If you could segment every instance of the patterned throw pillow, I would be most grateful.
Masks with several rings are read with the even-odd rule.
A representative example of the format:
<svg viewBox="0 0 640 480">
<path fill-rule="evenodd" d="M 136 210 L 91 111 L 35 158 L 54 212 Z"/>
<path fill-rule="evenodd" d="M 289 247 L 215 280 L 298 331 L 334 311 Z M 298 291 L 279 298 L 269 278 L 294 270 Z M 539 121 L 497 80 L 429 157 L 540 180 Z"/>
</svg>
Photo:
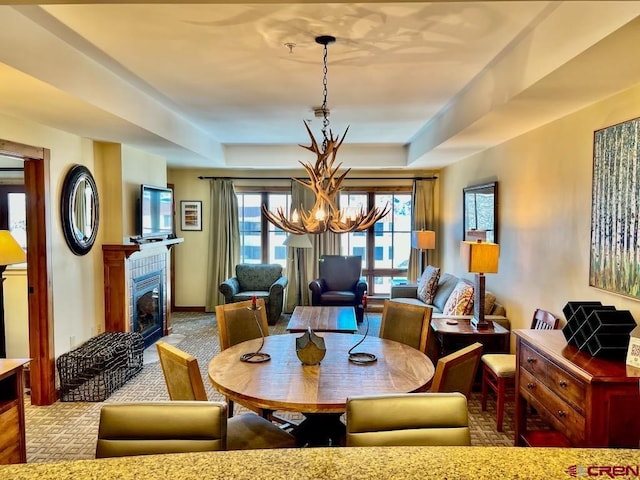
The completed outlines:
<svg viewBox="0 0 640 480">
<path fill-rule="evenodd" d="M 485 294 L 485 315 L 490 315 L 493 309 L 496 302 L 496 297 L 492 292 L 486 291 Z"/>
<path fill-rule="evenodd" d="M 453 291 L 449 297 L 444 307 L 443 312 L 444 315 L 468 315 L 473 312 L 474 289 L 472 285 L 463 280 L 459 280 L 456 285 Z"/>
<path fill-rule="evenodd" d="M 417 298 L 429 305 L 432 305 L 438 284 L 440 273 L 440 268 L 431 266 L 427 266 L 420 278 L 417 287 Z"/>
</svg>

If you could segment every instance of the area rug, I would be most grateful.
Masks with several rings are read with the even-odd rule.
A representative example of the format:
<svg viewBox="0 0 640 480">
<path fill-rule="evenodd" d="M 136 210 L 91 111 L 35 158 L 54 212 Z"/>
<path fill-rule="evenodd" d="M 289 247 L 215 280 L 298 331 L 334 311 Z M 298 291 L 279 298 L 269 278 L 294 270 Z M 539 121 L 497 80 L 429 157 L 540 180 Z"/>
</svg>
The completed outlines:
<svg viewBox="0 0 640 480">
<path fill-rule="evenodd" d="M 46 407 L 31 406 L 28 396 L 25 400 L 26 420 L 27 462 L 32 463 L 94 458 L 100 407 L 106 403 L 169 400 L 160 365 L 155 354 L 155 347 L 151 346 L 145 353 L 145 362 L 141 372 L 113 394 L 104 402 L 58 402 Z M 219 351 L 218 331 L 215 315 L 194 313 L 174 313 L 172 319 L 173 335 L 166 339 L 197 358 L 209 400 L 224 401 L 222 396 L 207 381 L 207 364 Z M 473 445 L 500 446 L 513 446 L 513 405 L 509 404 L 505 411 L 504 432 L 495 431 L 495 402 L 491 399 L 486 412 L 481 412 L 479 393 L 473 392 L 469 401 L 471 435 Z M 380 323 L 380 314 L 367 314 L 370 324 L 369 335 L 378 335 Z M 276 325 L 270 327 L 270 335 L 285 333 L 289 317 L 283 315 Z M 302 420 L 301 414 L 289 412 L 278 412 L 279 416 L 298 422 Z M 242 413 L 244 409 L 237 404 L 234 412 Z"/>
</svg>

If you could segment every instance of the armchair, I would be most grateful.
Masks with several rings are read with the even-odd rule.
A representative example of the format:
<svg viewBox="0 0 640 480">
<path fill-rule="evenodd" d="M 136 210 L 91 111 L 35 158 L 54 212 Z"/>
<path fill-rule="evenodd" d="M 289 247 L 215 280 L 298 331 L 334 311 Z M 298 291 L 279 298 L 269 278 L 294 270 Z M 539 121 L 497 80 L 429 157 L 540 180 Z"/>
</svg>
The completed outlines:
<svg viewBox="0 0 640 480">
<path fill-rule="evenodd" d="M 312 296 L 311 301 L 313 306 L 354 306 L 357 321 L 362 323 L 364 311 L 359 307 L 362 303 L 362 299 L 367 289 L 367 283 L 361 279 L 362 256 L 355 256 L 322 255 L 319 260 L 319 278 L 309 284 Z"/>
<path fill-rule="evenodd" d="M 282 266 L 278 264 L 237 264 L 235 270 L 237 275 L 222 282 L 219 287 L 219 292 L 224 296 L 225 304 L 251 300 L 253 296 L 264 299 L 266 305 L 268 324 L 275 325 L 283 310 L 284 290 L 288 283 L 287 277 L 282 276 Z"/>
</svg>

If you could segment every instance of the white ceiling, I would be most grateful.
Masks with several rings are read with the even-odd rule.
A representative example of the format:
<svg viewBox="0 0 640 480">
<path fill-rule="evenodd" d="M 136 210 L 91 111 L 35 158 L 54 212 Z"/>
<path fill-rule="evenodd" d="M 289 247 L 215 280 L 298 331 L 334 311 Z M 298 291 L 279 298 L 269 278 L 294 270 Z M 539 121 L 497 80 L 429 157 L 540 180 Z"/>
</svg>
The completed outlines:
<svg viewBox="0 0 640 480">
<path fill-rule="evenodd" d="M 384 167 L 433 170 L 499 143 L 640 82 L 640 63 L 635 52 L 640 39 L 640 2 L 530 2 L 498 1 L 494 2 L 274 3 L 201 2 L 197 4 L 119 3 L 83 4 L 37 5 L 17 0 L 0 3 L 0 113 L 42 123 L 89 138 L 127 144 L 165 156 L 170 167 L 284 168 L 298 165 L 302 150 L 295 145 L 309 142 L 302 122 L 308 119 L 317 135 L 322 125 L 311 110 L 322 102 L 322 47 L 313 41 L 316 35 L 329 34 L 338 38 L 328 51 L 328 103 L 332 130 L 339 134 L 350 124 L 341 159 L 346 166 L 357 168 Z"/>
</svg>

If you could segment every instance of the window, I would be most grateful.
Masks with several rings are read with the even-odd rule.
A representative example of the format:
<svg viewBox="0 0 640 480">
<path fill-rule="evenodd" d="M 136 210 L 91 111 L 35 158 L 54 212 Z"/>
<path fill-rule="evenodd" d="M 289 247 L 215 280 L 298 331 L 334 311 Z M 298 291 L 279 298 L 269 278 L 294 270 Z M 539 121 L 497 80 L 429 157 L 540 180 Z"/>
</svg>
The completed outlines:
<svg viewBox="0 0 640 480">
<path fill-rule="evenodd" d="M 340 208 L 351 207 L 360 208 L 368 210 L 376 206 L 383 209 L 387 205 L 391 207 L 390 211 L 385 217 L 366 232 L 355 232 L 342 235 L 341 244 L 342 252 L 347 255 L 361 255 L 363 259 L 363 273 L 369 286 L 368 295 L 382 295 L 389 294 L 393 284 L 406 281 L 408 263 L 411 247 L 410 237 L 411 233 L 412 215 L 411 193 L 407 191 L 385 192 L 372 191 L 364 193 L 341 193 L 340 198 Z"/>
<path fill-rule="evenodd" d="M 287 234 L 282 230 L 277 228 L 266 220 L 262 214 L 262 204 L 266 205 L 271 211 L 281 207 L 285 212 L 289 212 L 291 197 L 290 193 L 272 192 L 237 192 L 238 204 L 239 227 L 241 251 L 241 263 L 277 263 L 286 268 L 286 247 L 282 246 Z"/>
</svg>

